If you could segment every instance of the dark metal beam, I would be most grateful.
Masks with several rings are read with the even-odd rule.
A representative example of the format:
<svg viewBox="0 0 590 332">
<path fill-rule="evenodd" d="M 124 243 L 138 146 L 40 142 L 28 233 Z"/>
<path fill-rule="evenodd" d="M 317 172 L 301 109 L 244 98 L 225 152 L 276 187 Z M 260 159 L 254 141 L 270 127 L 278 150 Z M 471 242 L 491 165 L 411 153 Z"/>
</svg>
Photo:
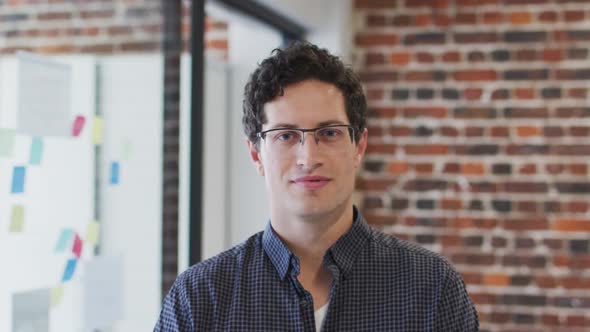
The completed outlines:
<svg viewBox="0 0 590 332">
<path fill-rule="evenodd" d="M 198 263 L 202 258 L 202 209 L 203 187 L 203 149 L 204 135 L 203 131 L 204 115 L 204 44 L 205 22 L 205 12 L 204 8 L 205 0 L 193 0 L 192 5 L 191 20 L 192 24 L 191 29 L 191 42 L 190 44 L 192 60 L 191 71 L 191 121 L 190 144 L 190 174 L 189 197 L 189 266 Z"/>
</svg>

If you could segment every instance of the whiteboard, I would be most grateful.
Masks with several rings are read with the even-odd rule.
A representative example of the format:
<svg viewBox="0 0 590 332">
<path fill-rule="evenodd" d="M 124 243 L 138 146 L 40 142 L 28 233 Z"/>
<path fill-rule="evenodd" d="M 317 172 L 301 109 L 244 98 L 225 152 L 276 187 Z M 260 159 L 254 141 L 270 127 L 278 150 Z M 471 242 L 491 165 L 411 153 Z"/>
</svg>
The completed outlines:
<svg viewBox="0 0 590 332">
<path fill-rule="evenodd" d="M 94 248 L 90 245 L 82 245 L 81 255 L 70 280 L 63 282 L 67 262 L 76 256 L 73 250 L 73 237 L 66 243 L 63 251 L 55 251 L 61 234 L 66 228 L 83 240 L 89 223 L 93 220 L 94 210 L 95 153 L 91 138 L 90 126 L 93 120 L 95 97 L 94 59 L 90 57 L 79 58 L 60 58 L 58 62 L 71 68 L 71 92 L 68 96 L 70 103 L 65 128 L 71 127 L 77 116 L 84 117 L 87 123 L 77 138 L 72 135 L 54 136 L 34 135 L 19 130 L 18 115 L 19 105 L 18 96 L 25 94 L 21 89 L 44 89 L 31 83 L 21 86 L 19 74 L 25 64 L 14 57 L 0 58 L 0 128 L 14 130 L 14 144 L 11 155 L 0 156 L 0 263 L 2 267 L 2 278 L 0 282 L 0 331 L 13 331 L 12 301 L 15 294 L 39 289 L 60 290 L 62 296 L 59 303 L 49 308 L 49 331 L 77 331 L 83 322 L 79 321 L 81 300 L 80 283 L 84 273 L 84 262 L 92 259 Z M 22 228 L 17 232 L 11 231 L 13 206 L 19 206 L 24 210 Z M 15 166 L 25 170 L 25 174 L 22 192 L 13 192 L 12 184 Z M 41 142 L 42 152 L 36 163 L 31 161 L 31 151 L 33 142 Z M 63 114 L 63 108 L 55 112 Z M 49 105 L 46 112 L 52 112 Z"/>
</svg>

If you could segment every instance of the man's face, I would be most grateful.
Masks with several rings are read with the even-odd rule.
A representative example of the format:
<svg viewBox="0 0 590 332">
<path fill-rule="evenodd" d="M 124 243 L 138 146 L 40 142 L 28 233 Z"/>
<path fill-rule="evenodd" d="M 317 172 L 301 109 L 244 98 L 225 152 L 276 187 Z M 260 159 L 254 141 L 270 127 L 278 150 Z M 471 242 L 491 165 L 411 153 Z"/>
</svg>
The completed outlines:
<svg viewBox="0 0 590 332">
<path fill-rule="evenodd" d="M 353 141 L 345 129 L 346 138 L 343 143 L 331 146 L 321 141 L 317 143 L 312 132 L 305 133 L 302 144 L 296 144 L 287 149 L 279 149 L 268 133 L 264 140 L 260 140 L 258 149 L 248 141 L 251 156 L 257 167 L 258 172 L 265 177 L 266 186 L 269 194 L 271 210 L 277 215 L 292 215 L 314 219 L 351 205 L 356 170 L 359 166 L 367 144 L 367 130 L 364 131 L 358 144 Z M 290 86 L 284 90 L 284 94 L 265 104 L 264 109 L 267 121 L 263 126 L 262 131 L 278 128 L 313 128 L 329 125 L 350 125 L 345 109 L 344 97 L 338 88 L 331 84 L 315 80 L 307 80 Z"/>
</svg>

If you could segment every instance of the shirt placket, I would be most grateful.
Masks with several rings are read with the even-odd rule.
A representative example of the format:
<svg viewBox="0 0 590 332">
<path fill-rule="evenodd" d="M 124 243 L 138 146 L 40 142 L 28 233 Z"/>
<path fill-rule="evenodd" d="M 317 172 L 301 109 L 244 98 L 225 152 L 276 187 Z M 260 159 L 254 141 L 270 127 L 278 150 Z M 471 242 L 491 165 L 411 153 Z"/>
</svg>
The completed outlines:
<svg viewBox="0 0 590 332">
<path fill-rule="evenodd" d="M 296 296 L 299 306 L 300 315 L 303 323 L 303 331 L 306 332 L 311 331 L 315 331 L 315 323 L 313 305 L 313 299 L 310 293 L 304 289 L 298 280 L 297 277 L 296 271 L 293 271 L 290 276 L 291 281 L 295 289 Z"/>
</svg>

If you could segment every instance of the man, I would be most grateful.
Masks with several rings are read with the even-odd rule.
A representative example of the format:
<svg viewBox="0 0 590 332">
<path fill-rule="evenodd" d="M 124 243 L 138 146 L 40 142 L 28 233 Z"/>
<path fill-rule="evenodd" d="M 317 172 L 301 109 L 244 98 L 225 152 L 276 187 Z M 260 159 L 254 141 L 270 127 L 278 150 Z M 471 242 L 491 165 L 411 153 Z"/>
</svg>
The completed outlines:
<svg viewBox="0 0 590 332">
<path fill-rule="evenodd" d="M 264 177 L 270 200 L 270 221 L 264 231 L 256 234 L 243 243 L 215 257 L 195 265 L 180 275 L 165 299 L 155 331 L 363 331 L 478 331 L 477 314 L 466 292 L 463 281 L 450 264 L 438 255 L 370 228 L 352 202 L 356 171 L 359 167 L 367 145 L 366 102 L 359 80 L 339 59 L 311 44 L 297 43 L 284 50 L 275 50 L 272 56 L 263 61 L 251 76 L 245 90 L 243 121 L 249 152 L 259 174 Z"/>
</svg>

